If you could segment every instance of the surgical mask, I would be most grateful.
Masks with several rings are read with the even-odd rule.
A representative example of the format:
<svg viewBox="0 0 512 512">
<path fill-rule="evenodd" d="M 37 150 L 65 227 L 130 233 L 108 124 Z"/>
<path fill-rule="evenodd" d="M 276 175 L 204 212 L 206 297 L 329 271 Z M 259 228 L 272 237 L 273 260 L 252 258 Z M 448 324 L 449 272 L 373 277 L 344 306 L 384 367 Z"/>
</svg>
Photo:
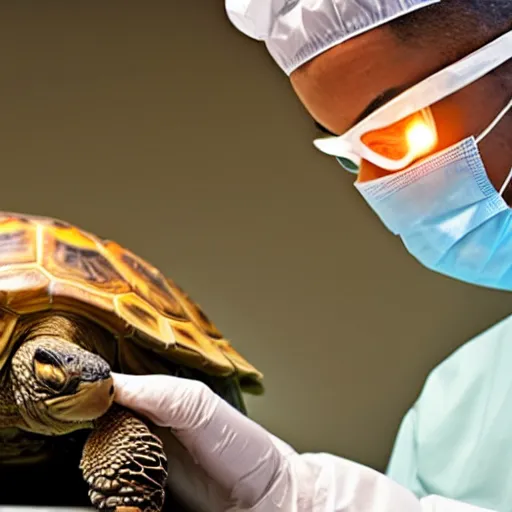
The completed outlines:
<svg viewBox="0 0 512 512">
<path fill-rule="evenodd" d="M 379 216 L 388 229 L 400 237 L 408 251 L 426 267 L 445 275 L 473 284 L 512 291 L 512 211 L 501 197 L 512 176 L 512 168 L 498 193 L 488 178 L 477 145 L 492 129 L 512 106 L 511 100 L 491 124 L 477 139 L 470 137 L 447 149 L 403 171 L 368 182 L 354 184 L 370 206 Z"/>
</svg>

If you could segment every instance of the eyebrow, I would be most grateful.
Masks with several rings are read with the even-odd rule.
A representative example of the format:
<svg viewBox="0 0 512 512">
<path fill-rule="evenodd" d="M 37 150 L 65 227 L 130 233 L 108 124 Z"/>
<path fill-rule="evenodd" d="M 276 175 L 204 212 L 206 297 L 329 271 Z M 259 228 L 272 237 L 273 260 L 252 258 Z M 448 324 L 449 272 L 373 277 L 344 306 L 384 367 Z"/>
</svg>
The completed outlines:
<svg viewBox="0 0 512 512">
<path fill-rule="evenodd" d="M 394 87 L 386 90 L 373 99 L 355 119 L 347 129 L 352 127 L 367 117 L 376 110 L 410 87 L 410 84 Z M 316 121 L 314 121 L 316 128 L 325 133 L 334 136 L 338 136 Z"/>
</svg>

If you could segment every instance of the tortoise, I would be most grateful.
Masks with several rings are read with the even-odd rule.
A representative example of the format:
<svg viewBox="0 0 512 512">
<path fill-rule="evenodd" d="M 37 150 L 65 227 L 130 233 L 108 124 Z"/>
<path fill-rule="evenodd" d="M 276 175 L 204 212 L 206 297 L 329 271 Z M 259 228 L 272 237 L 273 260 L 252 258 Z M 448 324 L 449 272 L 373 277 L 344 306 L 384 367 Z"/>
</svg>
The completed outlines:
<svg viewBox="0 0 512 512">
<path fill-rule="evenodd" d="M 78 443 L 80 454 L 79 468 L 88 492 L 86 498 L 95 509 L 109 512 L 122 511 L 161 512 L 166 498 L 167 460 L 161 439 L 154 434 L 150 422 L 113 402 L 114 389 L 111 371 L 135 374 L 163 373 L 202 381 L 234 407 L 247 415 L 243 393 L 263 394 L 263 375 L 238 352 L 184 290 L 149 263 L 115 242 L 95 235 L 60 219 L 0 211 L 0 464 L 18 463 L 27 468 L 65 448 L 63 438 Z"/>
</svg>

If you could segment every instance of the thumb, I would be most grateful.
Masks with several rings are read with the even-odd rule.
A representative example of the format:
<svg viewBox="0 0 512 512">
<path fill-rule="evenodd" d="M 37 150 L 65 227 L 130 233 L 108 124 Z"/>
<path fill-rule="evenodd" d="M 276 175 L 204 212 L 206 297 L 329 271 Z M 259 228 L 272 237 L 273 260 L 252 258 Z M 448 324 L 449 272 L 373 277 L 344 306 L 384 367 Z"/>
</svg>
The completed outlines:
<svg viewBox="0 0 512 512">
<path fill-rule="evenodd" d="M 114 401 L 147 417 L 156 425 L 170 427 L 176 430 L 194 430 L 210 420 L 218 403 L 219 399 L 204 383 L 193 380 L 166 375 L 130 375 L 112 372 L 114 383 Z"/>
<path fill-rule="evenodd" d="M 164 389 L 168 386 L 164 379 L 165 375 L 149 375 L 145 376 L 121 374 L 112 372 L 114 384 L 114 401 L 145 416 L 157 425 L 162 426 L 160 415 L 165 397 Z"/>
</svg>

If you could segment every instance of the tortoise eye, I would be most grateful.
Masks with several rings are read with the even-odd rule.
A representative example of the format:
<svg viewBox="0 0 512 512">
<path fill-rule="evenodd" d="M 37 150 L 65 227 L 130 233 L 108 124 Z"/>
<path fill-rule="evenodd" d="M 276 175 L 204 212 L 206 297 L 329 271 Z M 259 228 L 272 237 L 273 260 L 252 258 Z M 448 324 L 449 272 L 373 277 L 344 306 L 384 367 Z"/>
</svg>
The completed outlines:
<svg viewBox="0 0 512 512">
<path fill-rule="evenodd" d="M 54 364 L 50 363 L 43 363 L 36 360 L 34 363 L 34 367 L 35 373 L 37 377 L 41 382 L 55 391 L 61 391 L 65 384 L 67 380 L 65 372 L 58 367 Z"/>
</svg>

